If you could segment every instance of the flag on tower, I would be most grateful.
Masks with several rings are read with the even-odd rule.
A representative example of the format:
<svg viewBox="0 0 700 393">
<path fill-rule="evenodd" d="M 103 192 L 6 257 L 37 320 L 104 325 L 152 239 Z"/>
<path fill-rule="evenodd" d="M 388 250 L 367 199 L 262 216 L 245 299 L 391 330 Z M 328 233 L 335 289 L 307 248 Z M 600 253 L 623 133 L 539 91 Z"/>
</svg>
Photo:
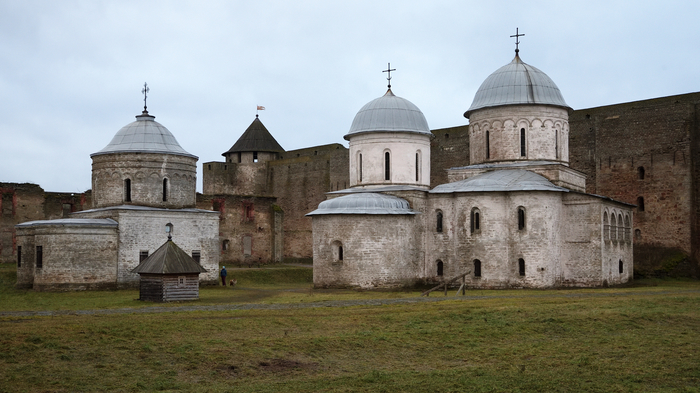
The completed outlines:
<svg viewBox="0 0 700 393">
<path fill-rule="evenodd" d="M 258 105 L 257 108 L 257 110 L 265 110 L 265 107 L 263 106 Z"/>
</svg>

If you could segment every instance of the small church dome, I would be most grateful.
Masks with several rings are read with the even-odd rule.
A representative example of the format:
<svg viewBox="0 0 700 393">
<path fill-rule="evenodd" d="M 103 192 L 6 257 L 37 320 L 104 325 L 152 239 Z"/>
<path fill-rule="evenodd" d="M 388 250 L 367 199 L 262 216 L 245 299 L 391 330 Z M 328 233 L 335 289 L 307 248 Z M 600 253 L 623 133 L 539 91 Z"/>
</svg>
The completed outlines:
<svg viewBox="0 0 700 393">
<path fill-rule="evenodd" d="M 155 117 L 145 111 L 140 115 L 136 116 L 137 120 L 125 126 L 119 130 L 108 145 L 98 152 L 91 154 L 91 157 L 99 155 L 117 153 L 157 153 L 177 155 L 191 157 L 197 159 L 198 157 L 191 154 L 184 150 L 179 144 L 171 132 L 165 127 L 159 123 L 154 121 Z"/>
<path fill-rule="evenodd" d="M 376 193 L 358 193 L 343 196 L 321 202 L 316 210 L 307 214 L 306 216 L 336 214 L 416 214 L 409 206 L 408 202 L 404 199 L 389 195 Z"/>
<path fill-rule="evenodd" d="M 384 96 L 375 99 L 363 106 L 357 114 L 354 119 L 349 132 L 344 137 L 347 141 L 351 135 L 370 132 L 405 132 L 425 134 L 432 136 L 427 122 L 424 115 L 416 105 L 405 99 L 394 95 L 390 88 Z"/>
<path fill-rule="evenodd" d="M 542 71 L 523 62 L 517 54 L 512 62 L 500 68 L 490 75 L 482 84 L 477 92 L 470 108 L 464 113 L 464 117 L 469 118 L 474 111 L 485 108 L 512 105 L 534 104 L 555 106 L 570 110 L 556 84 Z"/>
</svg>

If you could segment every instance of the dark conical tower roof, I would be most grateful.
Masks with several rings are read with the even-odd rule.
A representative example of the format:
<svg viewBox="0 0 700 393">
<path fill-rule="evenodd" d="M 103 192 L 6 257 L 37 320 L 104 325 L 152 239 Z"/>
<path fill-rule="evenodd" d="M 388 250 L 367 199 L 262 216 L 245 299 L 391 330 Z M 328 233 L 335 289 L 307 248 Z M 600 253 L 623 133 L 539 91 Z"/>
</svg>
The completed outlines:
<svg viewBox="0 0 700 393">
<path fill-rule="evenodd" d="M 266 128 L 256 114 L 256 117 L 252 123 L 234 145 L 226 152 L 221 155 L 225 156 L 230 153 L 243 152 L 284 152 L 284 150 Z"/>
<path fill-rule="evenodd" d="M 178 246 L 169 238 L 168 241 L 133 269 L 131 273 L 162 274 L 174 274 L 201 273 L 208 272 L 204 268 Z"/>
</svg>

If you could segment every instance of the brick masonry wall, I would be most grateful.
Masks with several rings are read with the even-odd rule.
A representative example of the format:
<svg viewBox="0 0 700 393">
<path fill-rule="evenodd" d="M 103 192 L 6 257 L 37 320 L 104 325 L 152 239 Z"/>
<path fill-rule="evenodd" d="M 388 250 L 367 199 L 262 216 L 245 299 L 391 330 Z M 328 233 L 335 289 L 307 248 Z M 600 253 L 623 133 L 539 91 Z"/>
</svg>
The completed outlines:
<svg viewBox="0 0 700 393">
<path fill-rule="evenodd" d="M 422 266 L 420 243 L 416 241 L 414 215 L 329 215 L 327 216 L 314 216 L 313 222 L 314 238 L 314 287 L 359 287 L 364 288 L 409 286 L 418 280 Z M 343 245 L 343 260 L 338 260 L 336 246 Z"/>
<path fill-rule="evenodd" d="M 138 285 L 139 275 L 130 271 L 138 265 L 141 251 L 147 251 L 149 255 L 159 248 L 167 239 L 164 226 L 169 223 L 173 224 L 173 241 L 188 254 L 192 256 L 192 251 L 197 250 L 201 253 L 201 264 L 208 272 L 200 274 L 200 282 L 215 283 L 218 277 L 218 270 L 220 253 L 219 248 L 219 219 L 217 213 L 200 210 L 170 210 L 164 209 L 142 210 L 114 209 L 95 210 L 76 213 L 73 217 L 80 218 L 112 218 L 119 223 L 119 238 L 117 267 L 117 278 L 119 286 L 133 286 Z"/>
<path fill-rule="evenodd" d="M 644 210 L 636 208 L 633 232 L 638 231 L 634 241 L 641 246 L 660 246 L 672 249 L 680 249 L 689 254 L 697 255 L 698 243 L 696 232 L 698 224 L 697 178 L 695 160 L 698 153 L 695 146 L 699 130 L 697 105 L 700 101 L 700 92 L 596 108 L 583 109 L 574 112 L 570 118 L 571 134 L 571 166 L 588 174 L 587 192 L 608 196 L 627 203 L 637 204 L 639 197 L 643 198 Z M 644 179 L 640 175 L 639 168 L 644 168 Z M 635 259 L 644 258 L 640 253 Z"/>
<path fill-rule="evenodd" d="M 101 288 L 117 288 L 117 254 L 118 232 L 116 227 L 76 226 L 49 225 L 18 229 L 18 245 L 22 247 L 23 263 L 19 268 L 17 286 L 21 288 L 31 287 L 36 290 L 78 290 Z M 35 246 L 42 246 L 42 268 L 37 267 Z"/>
<path fill-rule="evenodd" d="M 16 263 L 16 246 L 15 225 L 28 221 L 67 217 L 72 212 L 83 210 L 91 207 L 91 192 L 79 193 L 66 193 L 46 192 L 38 185 L 26 183 L 0 183 L 0 263 Z"/>
<path fill-rule="evenodd" d="M 430 187 L 433 188 L 437 186 L 448 182 L 447 169 L 469 165 L 469 129 L 468 125 L 454 127 L 434 130 L 431 132 L 436 136 L 431 141 L 431 162 Z"/>
<path fill-rule="evenodd" d="M 281 209 L 276 206 L 276 198 L 233 195 L 200 195 L 198 197 L 197 207 L 201 209 L 219 211 L 219 235 L 220 265 L 264 264 L 281 262 L 282 245 L 276 242 L 281 235 L 281 220 L 275 220 L 276 215 L 281 214 Z M 245 237 L 250 239 L 251 245 L 250 254 L 246 254 L 244 249 Z"/>
<path fill-rule="evenodd" d="M 129 204 L 167 208 L 180 208 L 191 207 L 195 205 L 196 184 L 196 158 L 166 154 L 136 153 L 115 153 L 94 156 L 92 167 L 93 206 L 97 208 Z M 125 201 L 125 179 L 131 179 L 131 202 Z M 163 202 L 163 181 L 168 178 L 167 200 Z"/>
</svg>

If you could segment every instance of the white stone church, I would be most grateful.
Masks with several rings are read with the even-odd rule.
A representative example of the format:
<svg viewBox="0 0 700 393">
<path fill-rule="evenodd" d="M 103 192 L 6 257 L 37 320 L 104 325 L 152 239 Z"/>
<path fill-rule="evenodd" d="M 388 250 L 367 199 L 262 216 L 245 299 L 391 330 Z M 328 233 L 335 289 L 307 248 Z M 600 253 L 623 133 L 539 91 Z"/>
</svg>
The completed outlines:
<svg viewBox="0 0 700 393">
<path fill-rule="evenodd" d="M 169 234 L 178 246 L 194 258 L 207 272 L 191 279 L 215 283 L 218 276 L 219 250 L 219 212 L 196 209 L 196 163 L 198 158 L 183 149 L 169 130 L 155 120 L 144 107 L 143 113 L 137 116 L 135 121 L 121 128 L 106 147 L 92 155 L 92 175 L 93 209 L 72 213 L 70 218 L 27 222 L 17 225 L 17 286 L 42 290 L 71 290 L 125 287 L 139 285 L 139 275 L 131 270 L 167 241 Z"/>
<path fill-rule="evenodd" d="M 385 95 L 366 104 L 357 114 L 345 139 L 349 140 L 350 168 L 350 188 L 329 193 L 327 199 L 311 212 L 313 234 L 314 286 L 319 287 L 399 287 L 451 278 L 467 273 L 466 282 L 471 288 L 537 288 L 605 286 L 628 282 L 633 276 L 632 205 L 585 192 L 585 175 L 569 167 L 568 116 L 571 111 L 557 86 L 544 72 L 521 61 L 517 50 L 513 61 L 497 70 L 484 81 L 464 116 L 469 119 L 469 163 L 448 170 L 449 182 L 430 189 L 430 141 L 433 136 L 421 111 L 408 100 L 394 95 L 390 86 Z"/>
</svg>

